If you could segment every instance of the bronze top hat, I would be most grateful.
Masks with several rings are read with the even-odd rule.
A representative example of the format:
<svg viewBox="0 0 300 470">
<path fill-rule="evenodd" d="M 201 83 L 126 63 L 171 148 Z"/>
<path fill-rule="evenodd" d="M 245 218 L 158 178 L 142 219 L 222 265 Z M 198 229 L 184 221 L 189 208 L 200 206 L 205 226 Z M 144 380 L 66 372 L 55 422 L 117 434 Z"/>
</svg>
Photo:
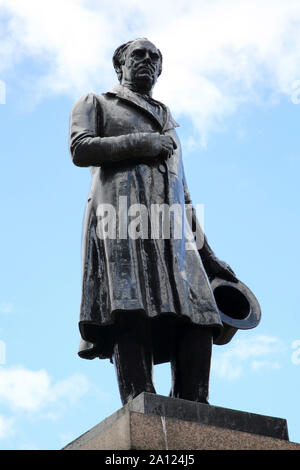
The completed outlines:
<svg viewBox="0 0 300 470">
<path fill-rule="evenodd" d="M 221 345 L 229 343 L 238 329 L 242 329 L 243 330 L 255 328 L 259 323 L 261 318 L 261 311 L 260 306 L 256 298 L 250 289 L 243 283 L 241 281 L 233 282 L 218 278 L 212 280 L 211 285 L 216 302 L 223 324 L 223 328 L 220 333 L 219 336 L 214 339 L 214 344 Z"/>
</svg>

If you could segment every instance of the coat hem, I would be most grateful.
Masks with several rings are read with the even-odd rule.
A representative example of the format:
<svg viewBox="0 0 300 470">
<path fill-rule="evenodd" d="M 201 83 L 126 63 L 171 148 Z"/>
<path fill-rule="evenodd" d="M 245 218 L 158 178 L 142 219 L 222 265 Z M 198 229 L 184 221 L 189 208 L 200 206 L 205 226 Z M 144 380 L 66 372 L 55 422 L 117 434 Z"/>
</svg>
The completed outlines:
<svg viewBox="0 0 300 470">
<path fill-rule="evenodd" d="M 186 315 L 179 315 L 172 312 L 164 312 L 151 317 L 147 316 L 146 312 L 139 309 L 134 313 L 140 312 L 144 318 L 148 318 L 153 344 L 153 352 L 154 364 L 164 363 L 170 361 L 170 351 L 172 339 L 172 331 L 179 328 L 184 324 L 192 324 L 196 327 L 204 327 L 212 328 L 213 332 L 213 340 L 219 335 L 223 327 L 222 322 L 211 321 L 198 323 Z M 112 360 L 115 333 L 116 329 L 115 324 L 115 320 L 119 312 L 125 314 L 126 311 L 118 310 L 113 312 L 113 316 L 114 320 L 106 323 L 102 323 L 86 320 L 79 321 L 79 329 L 81 336 L 81 340 L 78 352 L 79 357 L 83 359 L 93 359 L 95 358 Z"/>
</svg>

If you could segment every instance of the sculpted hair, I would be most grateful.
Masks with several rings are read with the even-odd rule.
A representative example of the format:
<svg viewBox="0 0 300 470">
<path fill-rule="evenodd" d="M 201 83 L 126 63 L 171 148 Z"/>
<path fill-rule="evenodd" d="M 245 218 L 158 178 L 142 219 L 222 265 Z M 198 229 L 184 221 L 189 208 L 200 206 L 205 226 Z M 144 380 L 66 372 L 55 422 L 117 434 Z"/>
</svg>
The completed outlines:
<svg viewBox="0 0 300 470">
<path fill-rule="evenodd" d="M 112 58 L 114 68 L 117 74 L 119 82 L 121 82 L 122 76 L 122 70 L 121 66 L 124 64 L 127 50 L 131 44 L 138 40 L 143 40 L 151 42 L 146 38 L 138 38 L 133 40 L 132 40 L 125 43 L 119 46 L 115 51 L 113 55 L 113 60 Z M 162 70 L 162 55 L 159 49 L 156 50 L 158 51 L 160 58 L 160 66 L 159 75 L 161 74 Z"/>
</svg>

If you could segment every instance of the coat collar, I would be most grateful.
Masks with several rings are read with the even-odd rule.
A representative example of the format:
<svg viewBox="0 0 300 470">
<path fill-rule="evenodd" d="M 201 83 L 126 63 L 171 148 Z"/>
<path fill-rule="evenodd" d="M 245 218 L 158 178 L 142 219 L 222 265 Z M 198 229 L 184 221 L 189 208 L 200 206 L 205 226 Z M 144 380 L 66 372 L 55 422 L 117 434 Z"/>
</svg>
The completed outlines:
<svg viewBox="0 0 300 470">
<path fill-rule="evenodd" d="M 152 98 L 153 101 L 163 107 L 165 111 L 165 116 L 164 123 L 158 113 L 155 112 L 152 106 L 150 106 L 146 99 L 145 99 L 140 95 L 134 92 L 128 88 L 121 85 L 116 85 L 108 94 L 114 95 L 121 99 L 129 102 L 151 115 L 161 128 L 161 132 L 164 132 L 179 126 L 179 125 L 172 117 L 168 108 L 162 103 Z"/>
</svg>

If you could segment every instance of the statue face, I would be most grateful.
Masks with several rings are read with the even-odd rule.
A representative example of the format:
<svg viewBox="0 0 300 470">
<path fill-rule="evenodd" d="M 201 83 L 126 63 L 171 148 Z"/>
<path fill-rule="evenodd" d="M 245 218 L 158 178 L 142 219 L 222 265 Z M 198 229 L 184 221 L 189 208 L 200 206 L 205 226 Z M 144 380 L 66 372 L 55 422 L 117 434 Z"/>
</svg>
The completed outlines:
<svg viewBox="0 0 300 470">
<path fill-rule="evenodd" d="M 161 65 L 160 61 L 161 61 L 159 53 L 156 47 L 151 42 L 144 40 L 137 40 L 130 45 L 126 53 L 125 63 L 122 67 L 123 74 L 121 83 L 123 84 L 128 83 L 132 85 L 137 89 L 146 92 L 150 91 L 154 85 L 158 77 Z"/>
</svg>

